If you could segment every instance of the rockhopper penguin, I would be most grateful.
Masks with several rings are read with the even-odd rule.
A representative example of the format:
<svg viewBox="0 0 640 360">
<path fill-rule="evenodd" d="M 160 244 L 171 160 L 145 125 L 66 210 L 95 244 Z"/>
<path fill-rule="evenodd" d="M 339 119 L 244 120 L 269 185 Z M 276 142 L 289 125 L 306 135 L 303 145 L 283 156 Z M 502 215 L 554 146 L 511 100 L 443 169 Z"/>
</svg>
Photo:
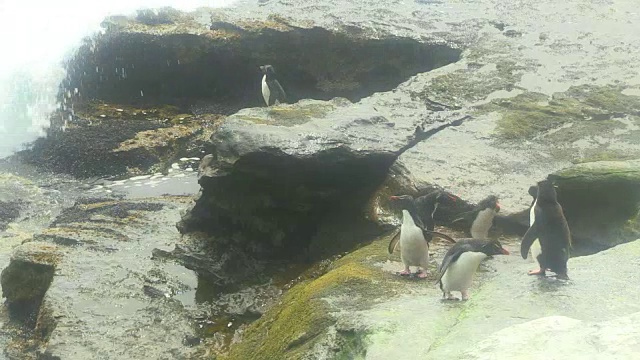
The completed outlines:
<svg viewBox="0 0 640 360">
<path fill-rule="evenodd" d="M 437 281 L 443 293 L 443 297 L 450 300 L 457 299 L 450 293 L 453 291 L 461 291 L 462 300 L 467 300 L 469 297 L 468 290 L 472 283 L 474 275 L 480 263 L 489 256 L 494 255 L 509 255 L 508 251 L 504 249 L 498 240 L 474 239 L 459 239 L 455 245 L 449 249 L 438 269 L 439 275 Z"/>
<path fill-rule="evenodd" d="M 432 240 L 432 232 L 434 232 L 435 226 L 434 216 L 437 209 L 440 204 L 448 204 L 455 203 L 456 198 L 441 190 L 436 190 L 425 195 L 420 196 L 414 199 L 411 195 L 391 196 L 390 200 L 395 202 L 401 209 L 407 209 L 413 217 L 416 225 L 428 231 L 424 235 L 428 243 Z M 390 255 L 394 252 L 399 242 L 401 232 L 399 230 L 391 240 L 388 249 Z M 453 242 L 450 238 L 439 236 Z"/>
<path fill-rule="evenodd" d="M 533 222 L 523 238 L 521 245 L 521 256 L 526 260 L 529 250 L 536 239 L 540 242 L 541 252 L 536 259 L 541 267 L 535 271 L 529 271 L 529 275 L 545 275 L 546 269 L 556 273 L 556 278 L 568 280 L 567 265 L 571 243 L 571 239 L 570 230 L 565 217 L 561 206 L 557 200 L 557 194 L 554 186 L 550 180 L 544 180 L 537 183 L 537 194 L 534 208 L 533 206 L 534 216 Z"/>
<path fill-rule="evenodd" d="M 275 71 L 272 65 L 264 65 L 259 67 L 263 74 L 261 85 L 262 93 L 264 100 L 267 106 L 286 102 L 286 95 L 276 76 Z"/>
<path fill-rule="evenodd" d="M 472 238 L 479 239 L 487 239 L 490 228 L 492 227 L 494 218 L 500 210 L 500 206 L 498 201 L 498 197 L 494 195 L 490 195 L 478 203 L 473 211 L 461 214 L 464 215 L 454 220 L 453 223 L 463 220 L 471 222 L 470 230 L 469 232 Z"/>
<path fill-rule="evenodd" d="M 423 220 L 418 215 L 418 210 L 416 206 L 416 202 L 410 195 L 393 196 L 389 199 L 398 203 L 402 209 L 403 217 L 400 232 L 394 236 L 389 245 L 389 252 L 392 253 L 398 244 L 400 245 L 401 259 L 405 267 L 403 271 L 398 274 L 403 275 L 411 275 L 410 266 L 422 267 L 422 271 L 417 272 L 419 278 L 425 278 L 429 259 L 429 242 L 434 234 L 452 242 L 456 241 L 447 235 L 431 230 L 425 228 Z M 437 206 L 434 205 L 426 220 L 433 222 L 433 214 Z M 433 199 L 435 205 L 438 196 L 434 196 Z"/>
</svg>

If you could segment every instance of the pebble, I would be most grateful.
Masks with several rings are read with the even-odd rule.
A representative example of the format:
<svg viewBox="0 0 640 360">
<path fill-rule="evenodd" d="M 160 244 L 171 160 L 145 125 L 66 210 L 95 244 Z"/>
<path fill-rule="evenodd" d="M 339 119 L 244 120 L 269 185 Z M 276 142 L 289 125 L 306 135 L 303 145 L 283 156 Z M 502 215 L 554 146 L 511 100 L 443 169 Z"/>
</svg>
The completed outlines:
<svg viewBox="0 0 640 360">
<path fill-rule="evenodd" d="M 149 179 L 152 180 L 153 180 L 161 178 L 165 175 L 159 174 L 161 175 L 154 175 Z"/>
<path fill-rule="evenodd" d="M 184 177 L 187 175 L 183 173 L 179 173 L 173 176 L 174 177 Z"/>
<path fill-rule="evenodd" d="M 176 169 L 176 170 L 180 169 L 179 164 L 177 163 L 173 163 L 171 166 L 172 169 Z"/>
<path fill-rule="evenodd" d="M 184 158 L 180 158 L 179 161 L 183 161 L 183 162 L 191 160 L 189 159 L 191 158 L 182 157 Z"/>
<path fill-rule="evenodd" d="M 100 117 L 104 118 L 107 116 L 105 114 L 101 114 Z"/>
<path fill-rule="evenodd" d="M 189 160 L 198 161 L 201 159 L 198 157 L 192 157 L 190 158 L 189 159 Z"/>
<path fill-rule="evenodd" d="M 189 172 L 193 172 L 194 170 L 195 169 L 188 167 L 190 168 L 186 168 L 185 171 Z"/>
</svg>

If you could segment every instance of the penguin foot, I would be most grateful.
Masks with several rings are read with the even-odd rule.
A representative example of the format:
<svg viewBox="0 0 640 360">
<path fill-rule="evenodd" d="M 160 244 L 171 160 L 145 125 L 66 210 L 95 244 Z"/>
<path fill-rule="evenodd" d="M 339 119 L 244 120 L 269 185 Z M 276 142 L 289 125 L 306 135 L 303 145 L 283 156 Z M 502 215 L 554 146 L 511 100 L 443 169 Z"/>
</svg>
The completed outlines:
<svg viewBox="0 0 640 360">
<path fill-rule="evenodd" d="M 556 274 L 555 276 L 557 279 L 564 280 L 570 280 L 567 274 Z"/>
<path fill-rule="evenodd" d="M 400 272 L 395 273 L 398 275 L 403 276 L 410 276 L 411 274 L 411 272 L 407 270 L 404 270 Z"/>
<path fill-rule="evenodd" d="M 469 299 L 469 295 L 468 291 L 464 290 L 466 291 L 461 291 L 462 299 L 464 301 L 468 300 Z"/>
<path fill-rule="evenodd" d="M 416 276 L 421 279 L 425 279 L 427 277 L 427 273 L 425 271 L 421 271 L 417 273 Z"/>
<path fill-rule="evenodd" d="M 528 273 L 528 275 L 536 275 L 545 276 L 545 270 L 541 269 L 537 269 L 539 270 L 530 270 Z"/>
<path fill-rule="evenodd" d="M 445 294 L 443 294 L 444 299 L 447 300 L 460 300 L 454 296 L 449 292 Z"/>
</svg>

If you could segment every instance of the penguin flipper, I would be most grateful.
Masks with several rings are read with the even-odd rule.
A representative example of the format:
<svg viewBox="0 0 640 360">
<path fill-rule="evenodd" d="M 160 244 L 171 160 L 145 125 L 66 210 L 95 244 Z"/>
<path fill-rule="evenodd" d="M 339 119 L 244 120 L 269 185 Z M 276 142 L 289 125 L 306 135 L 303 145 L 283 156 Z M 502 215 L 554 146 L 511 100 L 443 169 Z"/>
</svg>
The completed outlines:
<svg viewBox="0 0 640 360">
<path fill-rule="evenodd" d="M 399 242 L 401 232 L 399 229 L 394 236 L 392 238 L 388 246 L 388 250 L 389 254 L 393 254 Z"/>
<path fill-rule="evenodd" d="M 422 228 L 423 234 L 427 239 L 427 234 L 431 234 L 446 240 L 450 242 L 455 244 L 456 242 L 456 240 L 451 237 L 450 236 L 440 232 L 431 230 L 423 229 Z"/>
<path fill-rule="evenodd" d="M 527 231 L 522 239 L 521 244 L 521 255 L 523 259 L 527 259 L 529 250 L 533 243 L 538 237 L 537 224 L 538 223 L 534 222 Z"/>
<path fill-rule="evenodd" d="M 461 247 L 452 247 L 446 254 L 443 260 L 438 269 L 439 273 L 435 283 L 439 283 L 444 275 L 450 264 L 458 259 L 465 251 L 465 249 Z"/>
<path fill-rule="evenodd" d="M 274 98 L 280 102 L 285 103 L 287 102 L 286 94 L 279 82 L 278 80 L 274 80 L 273 83 L 273 89 L 274 95 L 273 93 Z"/>
</svg>

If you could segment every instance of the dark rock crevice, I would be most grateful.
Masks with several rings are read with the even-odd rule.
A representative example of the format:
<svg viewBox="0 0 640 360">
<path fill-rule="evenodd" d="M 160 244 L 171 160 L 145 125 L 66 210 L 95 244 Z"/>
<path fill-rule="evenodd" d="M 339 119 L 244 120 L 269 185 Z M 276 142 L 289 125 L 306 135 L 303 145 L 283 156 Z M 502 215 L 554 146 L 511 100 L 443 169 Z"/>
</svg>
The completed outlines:
<svg viewBox="0 0 640 360">
<path fill-rule="evenodd" d="M 376 92 L 391 90 L 411 76 L 457 61 L 462 51 L 440 44 L 425 44 L 412 39 L 396 37 L 369 39 L 319 28 L 300 28 L 276 22 L 232 24 L 215 23 L 209 31 L 198 29 L 197 33 L 166 33 L 144 30 L 145 26 L 131 19 L 124 22 L 107 23 L 107 32 L 88 41 L 67 64 L 68 76 L 61 86 L 60 100 L 69 107 L 93 99 L 116 103 L 153 104 L 172 104 L 186 109 L 204 107 L 213 112 L 230 114 L 242 108 L 262 106 L 259 65 L 270 64 L 274 67 L 291 103 L 306 98 L 324 100 L 342 96 L 355 102 Z"/>
<path fill-rule="evenodd" d="M 364 218 L 364 208 L 371 195 L 385 179 L 388 169 L 396 159 L 393 153 L 356 156 L 344 147 L 316 154 L 312 158 L 302 159 L 281 154 L 254 153 L 243 157 L 225 176 L 201 177 L 202 193 L 189 215 L 185 217 L 180 225 L 182 231 L 202 230 L 242 244 L 253 253 L 284 258 L 322 258 L 351 248 L 356 244 L 371 238 L 380 232 L 379 226 Z"/>
</svg>

